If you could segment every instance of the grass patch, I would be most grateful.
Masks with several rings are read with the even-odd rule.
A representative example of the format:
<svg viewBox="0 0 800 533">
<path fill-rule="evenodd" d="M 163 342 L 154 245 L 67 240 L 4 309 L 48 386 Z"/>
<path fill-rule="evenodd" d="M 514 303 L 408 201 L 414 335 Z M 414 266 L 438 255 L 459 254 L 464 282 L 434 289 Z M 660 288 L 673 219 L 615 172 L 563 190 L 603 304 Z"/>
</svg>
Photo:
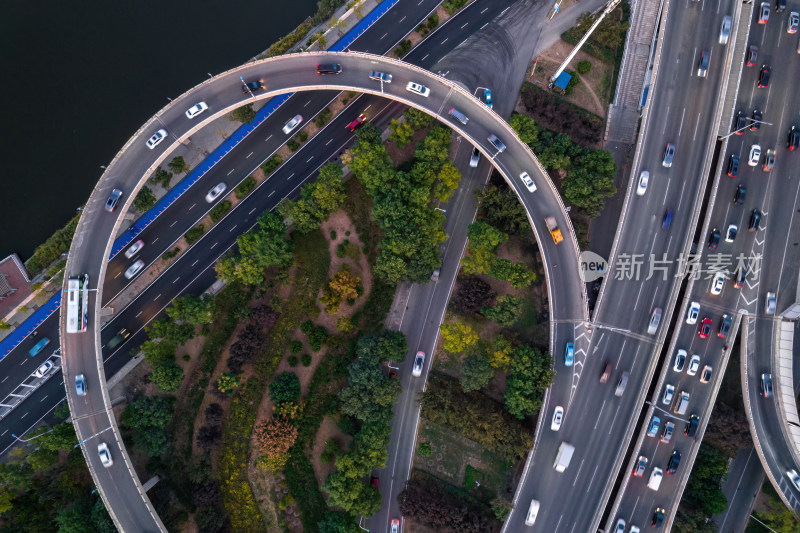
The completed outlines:
<svg viewBox="0 0 800 533">
<path fill-rule="evenodd" d="M 504 489 L 507 472 L 512 466 L 479 444 L 449 429 L 423 419 L 420 425 L 420 441 L 430 442 L 433 452 L 430 458 L 416 457 L 415 468 L 423 471 L 452 485 L 461 487 L 471 496 L 487 504 Z"/>
</svg>

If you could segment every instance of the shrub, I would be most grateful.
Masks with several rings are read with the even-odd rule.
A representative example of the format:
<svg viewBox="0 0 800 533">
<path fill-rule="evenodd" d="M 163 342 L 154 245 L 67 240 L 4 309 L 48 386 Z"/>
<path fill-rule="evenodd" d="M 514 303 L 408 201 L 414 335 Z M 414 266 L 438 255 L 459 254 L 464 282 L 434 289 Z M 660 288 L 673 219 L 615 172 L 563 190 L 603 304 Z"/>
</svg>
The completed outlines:
<svg viewBox="0 0 800 533">
<path fill-rule="evenodd" d="M 209 212 L 211 218 L 214 223 L 218 222 L 230 209 L 232 204 L 229 200 L 224 200 L 211 209 L 210 214 Z"/>
<path fill-rule="evenodd" d="M 352 331 L 355 327 L 351 318 L 347 317 L 341 317 L 337 319 L 337 329 L 344 333 L 348 333 Z"/>
<path fill-rule="evenodd" d="M 309 342 L 314 352 L 319 351 L 327 338 L 327 330 L 322 326 L 317 326 L 309 336 Z"/>
<path fill-rule="evenodd" d="M 294 139 L 290 139 L 287 143 L 287 147 L 293 152 L 297 150 L 300 146 L 300 144 L 293 138 Z"/>
<path fill-rule="evenodd" d="M 157 184 L 161 184 L 162 188 L 168 189 L 172 178 L 173 174 L 164 170 L 159 166 L 156 170 L 154 174 L 149 180 L 150 183 Z"/>
<path fill-rule="evenodd" d="M 174 392 L 179 388 L 182 382 L 184 374 L 182 369 L 178 365 L 171 361 L 167 361 L 165 364 L 155 368 L 150 376 L 150 380 L 161 392 Z"/>
<path fill-rule="evenodd" d="M 428 442 L 419 442 L 417 453 L 422 457 L 429 457 L 433 454 L 431 444 Z"/>
<path fill-rule="evenodd" d="M 180 247 L 176 247 L 175 249 L 165 252 L 162 255 L 162 259 L 167 260 L 171 259 L 175 257 L 180 253 L 181 249 Z"/>
<path fill-rule="evenodd" d="M 272 57 L 284 54 L 297 43 L 301 41 L 304 36 L 310 31 L 311 27 L 309 24 L 304 22 L 298 26 L 296 30 L 288 34 L 275 43 L 271 45 L 267 54 L 267 57 Z"/>
<path fill-rule="evenodd" d="M 591 66 L 591 62 L 587 60 L 584 60 L 579 62 L 576 67 L 578 72 L 578 73 L 583 74 L 590 72 Z"/>
<path fill-rule="evenodd" d="M 312 361 L 312 357 L 309 353 L 305 353 L 301 356 L 301 360 L 304 367 L 309 367 Z"/>
<path fill-rule="evenodd" d="M 199 225 L 187 231 L 184 237 L 188 245 L 190 245 L 199 239 L 204 233 L 205 229 L 203 224 L 199 224 Z"/>
<path fill-rule="evenodd" d="M 323 464 L 331 464 L 336 454 L 341 451 L 339 443 L 332 439 L 327 441 L 325 447 L 323 451 L 320 455 L 320 459 Z"/>
<path fill-rule="evenodd" d="M 571 78 L 564 92 L 565 95 L 571 95 L 574 88 L 576 86 L 580 83 L 580 79 L 574 71 L 568 71 L 568 74 L 570 74 Z"/>
<path fill-rule="evenodd" d="M 293 340 L 290 345 L 290 349 L 293 354 L 296 354 L 302 351 L 303 347 L 302 342 L 298 340 Z"/>
<path fill-rule="evenodd" d="M 168 164 L 168 166 L 173 173 L 177 174 L 189 171 L 189 167 L 182 156 L 175 156 Z"/>
<path fill-rule="evenodd" d="M 320 112 L 314 120 L 315 125 L 320 128 L 324 126 L 328 122 L 332 116 L 332 113 L 330 109 L 326 107 L 325 109 Z"/>
<path fill-rule="evenodd" d="M 395 56 L 401 57 L 405 55 L 411 48 L 412 44 L 410 40 L 404 40 L 399 43 L 398 47 L 394 50 Z"/>
<path fill-rule="evenodd" d="M 332 241 L 336 240 L 337 236 L 337 234 L 335 230 L 330 230 L 330 240 Z"/>
<path fill-rule="evenodd" d="M 155 196 L 150 188 L 144 185 L 139 192 L 134 200 L 133 204 L 134 208 L 141 212 L 145 212 L 151 208 L 155 205 L 156 200 Z"/>
<path fill-rule="evenodd" d="M 70 222 L 62 228 L 58 230 L 42 244 L 36 248 L 32 257 L 28 260 L 26 265 L 32 274 L 36 274 L 45 268 L 54 261 L 63 253 L 69 250 L 69 249 L 80 215 L 76 215 Z"/>
<path fill-rule="evenodd" d="M 311 320 L 307 320 L 301 324 L 300 328 L 302 333 L 307 334 L 305 335 L 310 335 L 311 333 L 314 329 L 314 325 L 312 321 Z"/>
<path fill-rule="evenodd" d="M 306 142 L 308 138 L 308 132 L 304 131 L 301 131 L 298 135 L 297 137 L 299 137 L 301 143 Z"/>
<path fill-rule="evenodd" d="M 442 5 L 448 12 L 451 16 L 465 5 L 469 0 L 448 0 L 444 2 L 443 1 Z"/>
<path fill-rule="evenodd" d="M 289 366 L 293 368 L 297 366 L 298 362 L 298 357 L 294 355 L 290 355 L 288 358 L 288 362 Z"/>
<path fill-rule="evenodd" d="M 234 190 L 236 198 L 241 200 L 247 196 L 255 187 L 257 183 L 256 179 L 252 176 L 249 176 L 238 185 Z"/>
<path fill-rule="evenodd" d="M 300 396 L 301 392 L 299 378 L 294 372 L 284 371 L 275 378 L 269 385 L 269 394 L 270 398 L 274 404 L 280 404 L 297 400 Z"/>
<path fill-rule="evenodd" d="M 269 176 L 273 172 L 282 164 L 282 159 L 277 153 L 261 165 L 261 168 L 265 175 L 265 176 Z"/>
<path fill-rule="evenodd" d="M 228 118 L 232 121 L 236 121 L 240 122 L 244 124 L 248 124 L 254 120 L 257 115 L 253 109 L 252 104 L 247 104 L 232 111 Z"/>
</svg>

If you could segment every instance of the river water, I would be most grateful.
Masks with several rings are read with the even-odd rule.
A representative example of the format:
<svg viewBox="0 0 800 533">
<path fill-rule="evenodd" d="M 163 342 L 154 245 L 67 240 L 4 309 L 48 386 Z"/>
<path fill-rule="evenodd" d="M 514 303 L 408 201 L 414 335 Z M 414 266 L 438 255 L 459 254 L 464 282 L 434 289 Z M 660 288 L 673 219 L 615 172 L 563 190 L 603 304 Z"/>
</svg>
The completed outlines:
<svg viewBox="0 0 800 533">
<path fill-rule="evenodd" d="M 85 202 L 106 165 L 141 124 L 167 103 L 167 97 L 175 97 L 208 77 L 242 63 L 261 52 L 316 11 L 316 0 L 253 0 L 141 2 L 113 2 L 92 0 L 31 2 L 7 0 L 0 2 L 0 53 L 2 69 L 0 88 L 0 118 L 2 145 L 0 160 L 0 260 L 14 251 L 27 260 L 34 248 L 75 215 L 77 207 Z"/>
</svg>

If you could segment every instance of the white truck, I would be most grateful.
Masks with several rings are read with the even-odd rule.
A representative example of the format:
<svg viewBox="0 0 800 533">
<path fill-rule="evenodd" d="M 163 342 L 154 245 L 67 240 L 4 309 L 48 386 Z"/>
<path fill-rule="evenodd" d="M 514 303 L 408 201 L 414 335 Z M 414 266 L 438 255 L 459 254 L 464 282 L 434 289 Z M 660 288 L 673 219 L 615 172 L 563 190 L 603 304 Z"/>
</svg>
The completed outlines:
<svg viewBox="0 0 800 533">
<path fill-rule="evenodd" d="M 566 442 L 562 442 L 559 447 L 557 455 L 554 464 L 554 469 L 558 472 L 564 472 L 569 465 L 575 449 L 574 446 Z"/>
</svg>

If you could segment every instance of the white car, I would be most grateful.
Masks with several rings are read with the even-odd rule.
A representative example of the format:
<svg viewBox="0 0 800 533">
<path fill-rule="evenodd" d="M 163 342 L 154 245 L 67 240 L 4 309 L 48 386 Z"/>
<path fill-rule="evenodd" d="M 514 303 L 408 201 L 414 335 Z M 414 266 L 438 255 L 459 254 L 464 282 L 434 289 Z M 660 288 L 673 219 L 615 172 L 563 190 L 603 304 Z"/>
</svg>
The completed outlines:
<svg viewBox="0 0 800 533">
<path fill-rule="evenodd" d="M 165 129 L 160 129 L 145 143 L 149 149 L 153 149 L 159 144 L 166 138 L 168 134 Z"/>
<path fill-rule="evenodd" d="M 673 370 L 677 372 L 682 372 L 687 358 L 687 351 L 683 349 L 679 349 L 676 354 L 673 367 Z"/>
<path fill-rule="evenodd" d="M 793 34 L 797 33 L 798 27 L 800 24 L 800 13 L 792 11 L 789 15 L 787 25 L 787 34 Z"/>
<path fill-rule="evenodd" d="M 420 84 L 413 82 L 408 82 L 406 88 L 408 91 L 416 93 L 424 97 L 428 97 L 430 93 L 430 89 Z"/>
<path fill-rule="evenodd" d="M 540 506 L 540 504 L 537 500 L 533 499 L 530 505 L 529 510 L 526 516 L 525 523 L 527 526 L 531 526 L 534 524 L 537 517 Z"/>
<path fill-rule="evenodd" d="M 748 164 L 750 166 L 757 166 L 759 162 L 761 154 L 761 147 L 757 144 L 753 144 L 750 151 L 749 155 Z"/>
<path fill-rule="evenodd" d="M 800 475 L 793 469 L 789 469 L 786 473 L 787 476 L 796 489 L 800 492 Z"/>
<path fill-rule="evenodd" d="M 291 119 L 286 123 L 282 129 L 283 133 L 288 135 L 303 121 L 303 117 L 298 114 Z"/>
<path fill-rule="evenodd" d="M 700 306 L 698 302 L 694 301 L 690 303 L 689 308 L 687 312 L 686 323 L 691 325 L 696 324 L 699 314 Z"/>
<path fill-rule="evenodd" d="M 98 446 L 98 454 L 100 458 L 102 465 L 107 468 L 113 465 L 113 461 L 108 446 L 105 442 L 101 442 Z"/>
<path fill-rule="evenodd" d="M 124 254 L 126 258 L 130 259 L 135 255 L 143 248 L 144 244 L 143 240 L 138 240 L 128 248 Z"/>
<path fill-rule="evenodd" d="M 626 525 L 625 519 L 619 518 L 616 524 L 614 529 L 614 533 L 624 533 Z"/>
<path fill-rule="evenodd" d="M 226 184 L 223 182 L 218 184 L 213 188 L 209 191 L 205 197 L 206 203 L 211 203 L 215 201 L 227 188 Z"/>
<path fill-rule="evenodd" d="M 717 272 L 712 280 L 711 285 L 710 291 L 712 295 L 719 295 L 722 291 L 724 284 L 725 278 L 725 274 L 722 272 Z"/>
<path fill-rule="evenodd" d="M 641 172 L 636 192 L 637 196 L 643 196 L 646 192 L 649 180 L 649 172 L 645 170 Z"/>
<path fill-rule="evenodd" d="M 204 112 L 204 111 L 208 109 L 208 105 L 204 102 L 199 102 L 187 110 L 185 114 L 187 118 L 192 119 L 197 116 Z"/>
<path fill-rule="evenodd" d="M 730 243 L 734 242 L 736 236 L 738 232 L 738 226 L 734 224 L 730 224 L 727 230 L 725 240 L 726 242 Z"/>
<path fill-rule="evenodd" d="M 631 526 L 629 532 L 630 533 L 640 533 L 640 529 L 638 526 L 632 525 Z"/>
<path fill-rule="evenodd" d="M 687 370 L 687 374 L 690 376 L 695 376 L 699 368 L 700 362 L 700 358 L 698 354 L 693 354 L 690 360 Z"/>
<path fill-rule="evenodd" d="M 415 358 L 412 370 L 412 375 L 416 377 L 421 376 L 424 364 L 425 353 L 421 351 L 418 351 Z"/>
<path fill-rule="evenodd" d="M 671 404 L 674 396 L 675 388 L 672 384 L 666 384 L 664 394 L 662 399 L 662 403 L 667 405 Z"/>
<path fill-rule="evenodd" d="M 563 406 L 556 406 L 554 412 L 551 424 L 551 430 L 555 431 L 559 430 L 563 419 L 564 411 Z"/>
<path fill-rule="evenodd" d="M 519 175 L 521 180 L 525 185 L 529 192 L 534 192 L 538 189 L 527 172 L 523 172 Z"/>
<path fill-rule="evenodd" d="M 54 366 L 54 365 L 51 361 L 47 361 L 37 368 L 37 370 L 32 375 L 37 378 L 41 378 L 45 376 Z"/>
<path fill-rule="evenodd" d="M 143 268 L 145 265 L 144 260 L 138 260 L 125 271 L 124 276 L 129 280 L 136 276 Z"/>
<path fill-rule="evenodd" d="M 712 373 L 713 368 L 709 365 L 705 365 L 702 371 L 700 378 L 700 382 L 703 383 L 707 383 L 710 381 Z"/>
</svg>

